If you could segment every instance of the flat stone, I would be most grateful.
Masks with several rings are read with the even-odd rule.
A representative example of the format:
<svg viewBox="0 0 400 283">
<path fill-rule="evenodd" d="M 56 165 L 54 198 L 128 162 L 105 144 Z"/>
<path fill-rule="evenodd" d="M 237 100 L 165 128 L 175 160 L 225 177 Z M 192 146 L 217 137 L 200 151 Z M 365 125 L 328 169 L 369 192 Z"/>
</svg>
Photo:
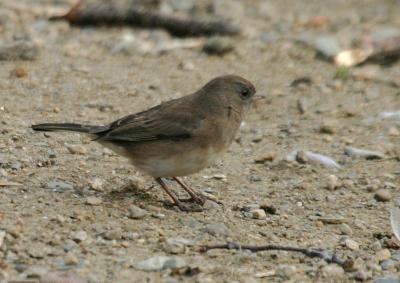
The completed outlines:
<svg viewBox="0 0 400 283">
<path fill-rule="evenodd" d="M 227 236 L 231 235 L 231 231 L 228 229 L 224 223 L 214 223 L 210 224 L 207 224 L 205 228 L 205 231 L 210 234 L 212 235 L 216 235 Z"/>
<path fill-rule="evenodd" d="M 381 262 L 385 260 L 387 260 L 391 258 L 391 253 L 389 249 L 383 249 L 379 251 L 375 254 L 376 261 L 377 259 L 380 263 Z"/>
<path fill-rule="evenodd" d="M 62 181 L 52 181 L 47 184 L 47 189 L 51 190 L 55 192 L 59 192 L 61 193 L 68 190 L 72 190 L 74 189 L 73 185 L 70 184 Z"/>
<path fill-rule="evenodd" d="M 322 275 L 326 278 L 339 278 L 343 276 L 344 274 L 344 269 L 340 266 L 336 264 L 328 264 L 321 269 Z"/>
<path fill-rule="evenodd" d="M 349 248 L 349 249 L 354 251 L 359 250 L 359 243 L 353 240 L 348 238 L 349 239 L 345 239 L 344 243 L 347 248 Z"/>
<path fill-rule="evenodd" d="M 379 189 L 375 194 L 374 198 L 378 201 L 386 202 L 391 200 L 392 198 L 392 196 L 389 190 L 383 189 Z"/>
<path fill-rule="evenodd" d="M 133 205 L 129 207 L 129 217 L 133 219 L 141 219 L 145 217 L 148 213 L 147 211 L 141 208 L 134 205 Z"/>
<path fill-rule="evenodd" d="M 134 266 L 138 269 L 146 271 L 157 271 L 172 268 L 181 268 L 187 266 L 186 262 L 183 258 L 177 257 L 155 256 L 148 259 L 139 262 Z"/>
<path fill-rule="evenodd" d="M 93 205 L 94 206 L 100 205 L 103 201 L 102 199 L 94 196 L 91 196 L 87 198 L 85 203 L 89 205 Z"/>
</svg>

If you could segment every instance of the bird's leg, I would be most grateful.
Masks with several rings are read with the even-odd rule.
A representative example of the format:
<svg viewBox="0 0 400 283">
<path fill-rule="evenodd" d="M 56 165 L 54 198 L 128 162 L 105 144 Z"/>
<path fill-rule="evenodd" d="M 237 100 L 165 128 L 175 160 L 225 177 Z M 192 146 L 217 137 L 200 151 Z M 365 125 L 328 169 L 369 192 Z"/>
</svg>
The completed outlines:
<svg viewBox="0 0 400 283">
<path fill-rule="evenodd" d="M 185 211 L 202 211 L 198 209 L 194 209 L 186 205 L 179 200 L 175 193 L 171 191 L 162 179 L 163 178 L 156 178 L 156 180 L 167 194 L 172 198 L 172 199 L 176 206 L 177 205 L 180 210 Z"/>
<path fill-rule="evenodd" d="M 190 200 L 195 202 L 200 205 L 203 206 L 206 200 L 206 196 L 205 198 L 202 194 L 195 191 L 189 187 L 181 180 L 176 177 L 173 177 L 174 180 L 189 194 L 191 198 Z"/>
</svg>

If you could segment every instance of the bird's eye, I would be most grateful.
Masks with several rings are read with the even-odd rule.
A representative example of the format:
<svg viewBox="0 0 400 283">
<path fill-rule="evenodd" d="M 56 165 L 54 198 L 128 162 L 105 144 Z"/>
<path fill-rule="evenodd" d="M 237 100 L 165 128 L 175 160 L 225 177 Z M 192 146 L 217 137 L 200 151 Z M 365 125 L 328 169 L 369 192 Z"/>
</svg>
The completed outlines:
<svg viewBox="0 0 400 283">
<path fill-rule="evenodd" d="M 250 95 L 250 91 L 247 89 L 242 89 L 240 92 L 241 96 L 244 97 L 248 97 Z"/>
</svg>

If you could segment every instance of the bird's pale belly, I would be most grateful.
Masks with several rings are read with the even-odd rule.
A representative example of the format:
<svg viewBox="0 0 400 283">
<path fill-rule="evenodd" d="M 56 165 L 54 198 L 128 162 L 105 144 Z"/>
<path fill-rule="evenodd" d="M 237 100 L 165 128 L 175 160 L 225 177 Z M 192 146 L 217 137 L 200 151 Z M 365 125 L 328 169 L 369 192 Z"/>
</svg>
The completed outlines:
<svg viewBox="0 0 400 283">
<path fill-rule="evenodd" d="M 163 177 L 184 176 L 188 175 L 193 174 L 213 164 L 217 158 L 219 153 L 212 149 L 202 150 L 192 150 L 189 152 L 178 155 L 159 157 L 154 157 L 143 160 L 131 160 L 134 165 L 148 174 L 156 178 L 159 177 Z"/>
</svg>

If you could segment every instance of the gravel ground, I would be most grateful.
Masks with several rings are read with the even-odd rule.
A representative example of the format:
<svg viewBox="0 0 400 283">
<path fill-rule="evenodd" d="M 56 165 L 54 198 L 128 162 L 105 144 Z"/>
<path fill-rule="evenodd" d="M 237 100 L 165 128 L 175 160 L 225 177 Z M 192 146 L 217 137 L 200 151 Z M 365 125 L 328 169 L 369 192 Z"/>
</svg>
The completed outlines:
<svg viewBox="0 0 400 283">
<path fill-rule="evenodd" d="M 212 12 L 242 28 L 242 35 L 230 38 L 218 38 L 227 48 L 224 56 L 208 55 L 200 48 L 207 38 L 178 39 L 160 30 L 154 31 L 124 27 L 76 28 L 62 22 L 47 22 L 47 16 L 66 12 L 75 0 L 23 0 L 0 2 L 0 57 L 6 45 L 19 40 L 33 45 L 14 47 L 6 52 L 23 52 L 22 58 L 0 61 L 0 282 L 13 279 L 42 278 L 42 282 L 61 282 L 44 278 L 61 275 L 48 272 L 67 272 L 90 282 L 349 282 L 355 281 L 398 282 L 400 267 L 400 244 L 393 236 L 389 219 L 392 200 L 400 191 L 400 115 L 394 111 L 400 111 L 399 62 L 383 66 L 374 63 L 348 69 L 339 68 L 332 63 L 317 57 L 314 50 L 296 42 L 295 38 L 305 33 L 336 36 L 343 46 L 351 46 L 356 38 L 379 27 L 400 27 L 400 2 L 392 0 L 344 1 L 217 1 Z M 33 133 L 30 124 L 47 121 L 104 124 L 122 116 L 195 91 L 213 77 L 233 72 L 249 79 L 266 98 L 258 102 L 238 133 L 237 139 L 219 163 L 185 179 L 195 188 L 210 194 L 223 202 L 223 207 L 209 202 L 206 212 L 185 214 L 164 204 L 166 197 L 151 178 L 139 174 L 127 161 L 83 136 L 71 133 Z M 353 261 L 350 269 L 292 252 L 270 251 L 251 253 L 245 250 L 211 250 L 205 253 L 199 251 L 199 245 L 223 244 L 229 241 L 255 245 L 276 244 L 327 249 Z M 205 14 L 204 7 L 193 8 L 193 1 L 166 1 L 161 9 Z M 377 151 L 376 158 L 344 155 L 347 146 Z M 313 161 L 309 151 L 325 155 L 339 163 L 340 169 Z M 303 77 L 303 83 L 293 86 L 291 82 Z"/>
</svg>

